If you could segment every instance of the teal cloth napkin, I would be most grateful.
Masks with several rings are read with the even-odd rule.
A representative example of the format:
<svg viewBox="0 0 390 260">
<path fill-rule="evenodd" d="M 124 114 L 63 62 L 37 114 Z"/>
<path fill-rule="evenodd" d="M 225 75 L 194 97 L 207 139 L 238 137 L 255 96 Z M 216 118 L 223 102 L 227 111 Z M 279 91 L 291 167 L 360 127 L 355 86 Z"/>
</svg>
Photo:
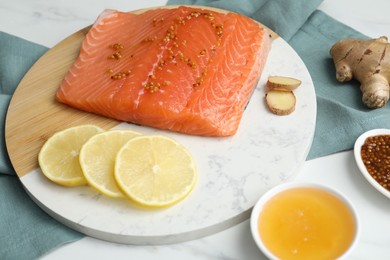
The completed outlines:
<svg viewBox="0 0 390 260">
<path fill-rule="evenodd" d="M 241 1 L 229 0 L 169 0 L 167 4 L 172 5 L 186 4 L 191 5 L 203 5 L 226 9 L 246 15 L 258 21 L 267 26 L 277 33 L 292 46 L 304 62 L 312 77 L 316 93 L 317 103 L 317 113 L 316 128 L 313 143 L 307 159 L 312 159 L 352 148 L 357 137 L 365 131 L 376 128 L 390 128 L 390 105 L 375 110 L 367 109 L 361 102 L 360 82 L 354 81 L 346 83 L 340 83 L 336 81 L 334 64 L 329 54 L 329 50 L 334 43 L 342 39 L 351 37 L 364 39 L 368 37 L 345 25 L 335 20 L 323 12 L 316 10 L 322 0 L 301 0 L 297 1 L 285 0 L 245 0 Z"/>
<path fill-rule="evenodd" d="M 349 37 L 366 38 L 364 35 L 336 21 L 324 13 L 316 9 L 322 0 L 240 0 L 170 0 L 167 4 L 193 4 L 211 6 L 231 10 L 251 17 L 266 25 L 286 40 L 302 58 L 309 70 L 314 82 L 317 99 L 317 122 L 313 145 L 307 158 L 311 159 L 351 148 L 358 135 L 367 130 L 374 128 L 390 128 L 390 120 L 389 106 L 375 110 L 369 110 L 362 105 L 359 84 L 355 81 L 340 85 L 335 79 L 335 70 L 329 54 L 330 47 L 338 40 Z M 0 32 L 0 106 L 1 110 L 0 163 L 0 207 L 0 259 L 29 259 L 38 257 L 61 244 L 79 239 L 82 235 L 67 228 L 54 220 L 39 209 L 25 193 L 9 162 L 4 143 L 4 122 L 6 110 L 11 96 L 21 78 L 35 61 L 45 52 L 46 48 Z"/>
<path fill-rule="evenodd" d="M 52 218 L 43 211 L 32 201 L 23 188 L 19 180 L 16 176 L 10 163 L 6 151 L 4 138 L 4 124 L 7 109 L 11 96 L 20 80 L 32 65 L 42 54 L 46 52 L 47 48 L 4 33 L 0 32 L 0 118 L 1 122 L 0 133 L 1 133 L 0 140 L 0 259 L 4 260 L 9 259 L 34 259 L 67 242 L 75 241 L 83 236 L 81 234 L 66 227 Z"/>
</svg>

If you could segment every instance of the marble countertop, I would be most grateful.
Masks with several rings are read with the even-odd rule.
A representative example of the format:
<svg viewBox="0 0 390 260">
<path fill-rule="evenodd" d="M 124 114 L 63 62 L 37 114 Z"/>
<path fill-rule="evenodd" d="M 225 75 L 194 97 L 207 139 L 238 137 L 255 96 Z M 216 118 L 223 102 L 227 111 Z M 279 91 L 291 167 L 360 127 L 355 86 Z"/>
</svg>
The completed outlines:
<svg viewBox="0 0 390 260">
<path fill-rule="evenodd" d="M 390 227 L 387 220 L 390 215 L 390 200 L 375 190 L 364 178 L 360 173 L 355 163 L 352 151 L 347 151 L 305 162 L 296 179 L 303 181 L 309 181 L 326 184 L 340 190 L 349 197 L 356 207 L 362 224 L 361 229 L 361 236 L 354 250 L 350 255 L 350 259 L 390 259 Z M 78 1 L 74 0 L 64 1 L 34 0 L 30 1 L 18 0 L 8 1 L 0 0 L 0 30 L 48 47 L 52 47 L 67 36 L 92 23 L 101 11 L 108 8 L 123 10 L 133 10 L 148 7 L 164 5 L 166 1 L 162 0 L 135 1 L 117 0 L 94 1 L 90 0 Z M 111 243 L 88 237 L 61 247 L 46 255 L 42 259 L 82 259 L 86 258 L 103 259 L 111 258 L 176 259 L 181 257 L 185 259 L 266 259 L 264 255 L 258 250 L 250 234 L 249 220 L 247 220 L 231 228 L 207 237 L 182 243 L 160 246 L 135 246 Z M 386 35 L 390 37 L 390 17 L 387 12 L 390 8 L 390 2 L 386 0 L 371 0 L 368 5 L 366 0 L 325 0 L 319 8 L 336 19 L 371 37 Z"/>
</svg>

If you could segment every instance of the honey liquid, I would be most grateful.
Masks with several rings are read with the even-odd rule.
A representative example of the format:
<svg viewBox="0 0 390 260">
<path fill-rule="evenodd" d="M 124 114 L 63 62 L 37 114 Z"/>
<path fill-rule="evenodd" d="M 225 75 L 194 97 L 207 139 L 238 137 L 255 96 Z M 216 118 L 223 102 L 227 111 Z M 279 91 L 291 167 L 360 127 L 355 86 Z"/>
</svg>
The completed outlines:
<svg viewBox="0 0 390 260">
<path fill-rule="evenodd" d="M 356 231 L 355 224 L 355 220 L 349 208 L 339 199 L 333 195 L 325 191 L 313 188 L 292 188 L 276 195 L 270 201 L 266 203 L 259 217 L 258 226 L 258 230 L 265 245 L 274 255 L 281 259 L 335 259 L 343 254 L 349 247 L 353 241 Z"/>
</svg>

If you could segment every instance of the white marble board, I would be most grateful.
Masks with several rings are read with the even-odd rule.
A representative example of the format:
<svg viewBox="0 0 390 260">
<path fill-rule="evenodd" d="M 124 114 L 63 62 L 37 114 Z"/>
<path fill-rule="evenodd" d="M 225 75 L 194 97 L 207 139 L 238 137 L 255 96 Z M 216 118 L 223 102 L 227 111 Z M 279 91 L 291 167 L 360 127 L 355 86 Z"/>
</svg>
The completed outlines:
<svg viewBox="0 0 390 260">
<path fill-rule="evenodd" d="M 187 147 L 192 154 L 197 165 L 199 176 L 198 182 L 191 195 L 178 204 L 165 209 L 151 210 L 140 209 L 125 200 L 108 198 L 90 187 L 67 188 L 59 186 L 46 179 L 38 168 L 20 178 L 26 190 L 38 205 L 49 214 L 66 225 L 87 235 L 109 241 L 130 244 L 163 244 L 180 242 L 206 236 L 232 226 L 248 218 L 251 209 L 257 200 L 266 190 L 295 176 L 304 162 L 309 151 L 314 133 L 316 117 L 316 101 L 314 87 L 309 72 L 296 52 L 282 38 L 275 38 L 263 74 L 249 104 L 245 110 L 239 130 L 235 136 L 226 138 L 212 138 L 184 135 L 125 123 L 119 124 L 114 128 L 128 128 L 144 133 L 157 133 L 169 136 L 177 140 Z M 269 75 L 279 75 L 296 77 L 302 80 L 302 84 L 295 92 L 297 99 L 296 111 L 289 116 L 277 116 L 269 112 L 264 102 L 265 91 L 264 86 Z"/>
</svg>

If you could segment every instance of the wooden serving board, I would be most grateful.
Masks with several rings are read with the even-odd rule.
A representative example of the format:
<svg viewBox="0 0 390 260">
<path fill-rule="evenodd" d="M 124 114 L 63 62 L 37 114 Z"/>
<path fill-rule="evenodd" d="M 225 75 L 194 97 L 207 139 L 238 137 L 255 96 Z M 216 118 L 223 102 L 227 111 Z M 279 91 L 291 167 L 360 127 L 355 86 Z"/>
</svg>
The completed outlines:
<svg viewBox="0 0 390 260">
<path fill-rule="evenodd" d="M 61 82 L 78 55 L 80 46 L 89 27 L 66 38 L 43 55 L 32 67 L 21 81 L 13 96 L 8 109 L 5 131 L 6 144 L 11 162 L 26 191 L 37 204 L 50 215 L 66 225 L 85 234 L 114 242 L 133 244 L 157 244 L 179 242 L 211 234 L 232 226 L 249 217 L 250 210 L 262 194 L 270 188 L 294 177 L 305 160 L 312 142 L 315 127 L 316 103 L 314 88 L 310 75 L 301 59 L 285 41 L 270 30 L 273 39 L 271 51 L 259 83 L 244 113 L 238 132 L 234 136 L 225 138 L 215 138 L 192 136 L 129 124 L 74 109 L 56 101 L 55 94 Z M 192 193 L 183 201 L 169 208 L 152 211 L 139 209 L 124 199 L 110 199 L 88 186 L 69 188 L 60 186 L 46 179 L 38 167 L 38 154 L 44 142 L 57 131 L 80 124 L 95 124 L 107 130 L 113 128 L 131 129 L 143 133 L 164 134 L 176 139 L 189 149 L 197 165 L 199 176 L 198 182 Z M 297 98 L 296 112 L 288 116 L 276 116 L 268 111 L 264 102 L 264 85 L 269 75 L 280 75 L 298 77 L 302 82 L 301 87 L 294 92 Z M 146 11 L 139 9 L 136 13 Z M 218 9 L 211 10 L 225 12 Z"/>
<path fill-rule="evenodd" d="M 56 132 L 72 126 L 83 124 L 95 124 L 105 129 L 111 128 L 119 123 L 118 121 L 77 110 L 60 103 L 55 100 L 55 94 L 62 80 L 78 56 L 81 43 L 89 28 L 88 27 L 72 35 L 61 42 L 42 56 L 32 67 L 22 80 L 16 90 L 10 102 L 6 119 L 5 135 L 8 152 L 13 166 L 16 172 L 19 177 L 23 176 L 39 166 L 37 158 L 40 149 L 45 141 Z"/>
</svg>

